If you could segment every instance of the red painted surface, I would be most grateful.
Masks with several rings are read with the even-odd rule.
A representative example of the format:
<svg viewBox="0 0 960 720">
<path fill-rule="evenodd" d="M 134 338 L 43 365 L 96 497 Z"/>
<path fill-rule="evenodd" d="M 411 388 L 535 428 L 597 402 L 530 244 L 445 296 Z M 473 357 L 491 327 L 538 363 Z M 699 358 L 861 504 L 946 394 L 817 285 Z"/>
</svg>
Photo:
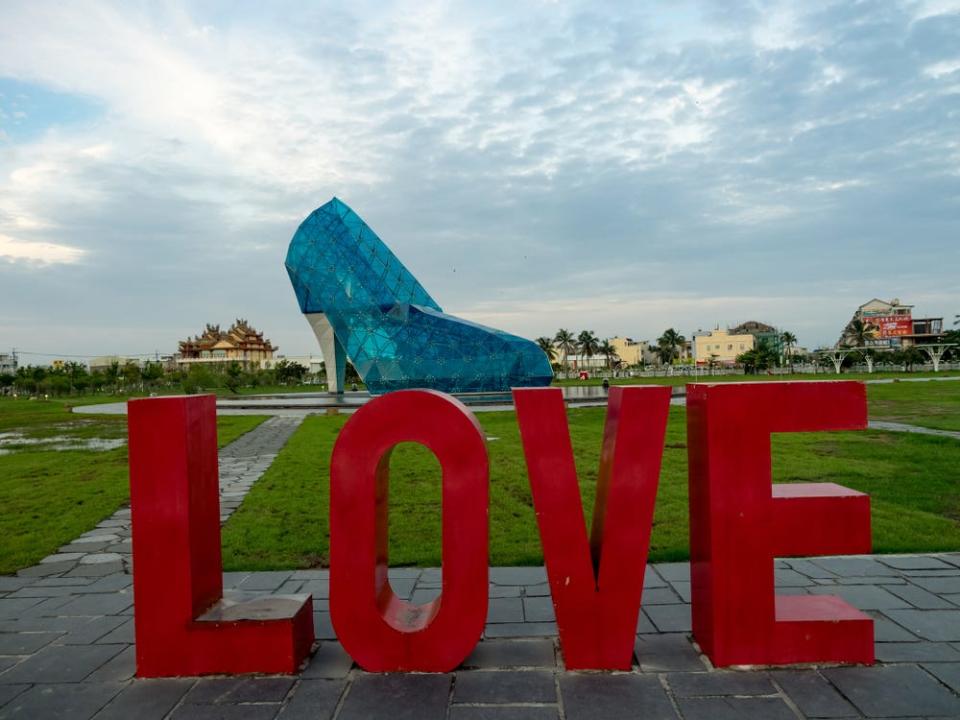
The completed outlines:
<svg viewBox="0 0 960 720">
<path fill-rule="evenodd" d="M 865 429 L 867 421 L 865 389 L 861 382 L 795 382 L 789 383 L 688 384 L 687 397 L 693 633 L 698 643 L 716 666 L 813 662 L 873 663 L 874 653 L 872 620 L 836 596 L 775 596 L 773 557 L 793 555 L 861 553 L 870 552 L 869 497 L 831 483 L 778 486 L 771 485 L 770 433 Z"/>
<path fill-rule="evenodd" d="M 137 676 L 148 677 L 251 673 L 294 673 L 308 653 L 313 641 L 312 601 L 309 595 L 278 597 L 250 602 L 222 597 L 222 578 L 215 406 L 213 395 L 135 400 L 128 403 Z"/>
<path fill-rule="evenodd" d="M 565 664 L 568 669 L 630 669 L 640 604 L 671 393 L 670 387 L 635 387 L 610 387 L 591 533 L 588 538 L 562 392 L 559 388 L 515 389 L 513 393 Z"/>
<path fill-rule="evenodd" d="M 869 496 L 833 483 L 792 483 L 772 485 L 772 508 L 774 521 L 771 528 L 774 557 L 831 555 L 844 554 L 865 554 L 871 552 Z"/>
<path fill-rule="evenodd" d="M 367 671 L 451 671 L 469 655 L 482 634 L 486 620 L 488 589 L 488 465 L 484 432 L 465 405 L 445 394 L 424 390 L 395 391 L 365 403 L 343 427 L 336 442 L 331 463 L 330 534 L 330 611 L 335 631 L 345 650 Z M 433 452 L 442 467 L 442 593 L 437 599 L 422 606 L 409 603 L 395 595 L 387 578 L 388 544 L 389 460 L 393 447 L 402 442 L 421 443 Z"/>
</svg>

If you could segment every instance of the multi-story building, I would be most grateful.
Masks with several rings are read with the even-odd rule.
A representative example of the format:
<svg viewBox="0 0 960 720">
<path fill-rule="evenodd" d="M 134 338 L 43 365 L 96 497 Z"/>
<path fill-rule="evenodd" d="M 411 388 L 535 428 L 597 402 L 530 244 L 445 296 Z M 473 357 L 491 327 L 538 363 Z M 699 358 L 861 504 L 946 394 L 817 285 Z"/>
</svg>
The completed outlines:
<svg viewBox="0 0 960 720">
<path fill-rule="evenodd" d="M 570 370 L 576 372 L 583 371 L 598 370 L 603 369 L 608 367 L 608 359 L 603 355 L 599 353 L 589 356 L 573 353 L 567 355 L 567 365 Z M 611 358 L 610 363 L 615 359 Z M 560 358 L 562 363 L 562 354 Z"/>
<path fill-rule="evenodd" d="M 18 367 L 17 358 L 15 354 L 11 353 L 9 354 L 0 354 L 0 374 L 15 374 Z"/>
<path fill-rule="evenodd" d="M 615 350 L 618 358 L 625 366 L 636 366 L 651 363 L 653 355 L 650 349 L 648 341 L 636 341 L 631 338 L 617 336 L 608 340 Z"/>
<path fill-rule="evenodd" d="M 768 347 L 779 355 L 783 352 L 781 337 L 781 333 L 775 327 L 753 320 L 742 323 L 728 331 L 733 335 L 739 335 L 748 334 L 754 337 L 756 346 L 762 342 Z"/>
<path fill-rule="evenodd" d="M 263 338 L 263 333 L 255 330 L 243 319 L 237 319 L 227 331 L 221 331 L 220 326 L 208 324 L 201 335 L 180 342 L 177 363 L 182 366 L 187 366 L 197 363 L 221 363 L 238 362 L 246 367 L 270 368 L 274 361 L 274 354 L 277 349 L 270 341 Z"/>
<path fill-rule="evenodd" d="M 314 355 L 292 356 L 275 356 L 274 360 L 278 362 L 285 360 L 290 363 L 302 366 L 308 373 L 315 374 L 319 374 L 325 369 L 324 361 L 322 357 Z"/>
<path fill-rule="evenodd" d="M 749 333 L 734 333 L 730 330 L 718 328 L 710 332 L 698 331 L 693 334 L 693 355 L 697 365 L 732 365 L 736 363 L 736 358 L 743 353 L 753 349 L 756 345 L 756 337 Z"/>
<path fill-rule="evenodd" d="M 857 347 L 873 347 L 879 349 L 891 348 L 895 349 L 904 347 L 942 342 L 944 333 L 943 326 L 943 318 L 913 318 L 913 306 L 901 303 L 897 297 L 888 302 L 875 298 L 858 307 L 853 316 L 844 329 L 837 344 L 838 346 Z M 862 324 L 858 330 L 857 320 Z"/>
<path fill-rule="evenodd" d="M 632 367 L 644 365 L 660 365 L 661 361 L 657 351 L 657 345 L 645 340 L 639 341 L 623 336 L 616 336 L 608 339 L 615 352 L 615 356 L 611 356 L 610 360 L 600 352 L 588 357 L 574 351 L 567 354 L 567 368 L 572 371 L 586 371 L 604 369 L 614 365 L 618 360 L 621 367 Z M 693 355 L 693 342 L 687 339 L 677 347 L 674 363 L 685 364 L 691 362 Z M 556 357 L 558 362 L 563 363 L 563 351 L 556 347 Z"/>
</svg>

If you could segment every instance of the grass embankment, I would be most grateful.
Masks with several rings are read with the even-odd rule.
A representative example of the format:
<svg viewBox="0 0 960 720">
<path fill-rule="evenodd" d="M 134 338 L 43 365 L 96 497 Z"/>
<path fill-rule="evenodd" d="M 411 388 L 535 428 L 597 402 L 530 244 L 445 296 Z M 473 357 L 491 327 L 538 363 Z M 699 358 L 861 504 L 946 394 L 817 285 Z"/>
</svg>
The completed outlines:
<svg viewBox="0 0 960 720">
<path fill-rule="evenodd" d="M 952 439 L 875 431 L 778 435 L 772 439 L 774 481 L 834 481 L 872 495 L 874 548 L 876 552 L 960 550 L 960 487 L 957 482 L 960 459 L 960 442 Z M 329 460 L 336 435 L 348 418 L 315 416 L 307 419 L 226 526 L 223 534 L 225 566 L 229 569 L 273 569 L 326 565 L 329 542 Z M 476 414 L 490 439 L 490 559 L 494 565 L 533 564 L 543 560 L 516 420 L 513 412 Z M 440 563 L 440 472 L 435 458 L 423 447 L 402 444 L 391 459 L 390 562 L 394 565 L 416 564 L 434 566 Z M 668 427 L 649 558 L 656 561 L 687 559 L 688 553 L 687 456 L 684 409 L 672 407 Z M 605 409 L 599 408 L 570 409 L 568 418 L 587 519 L 591 517 Z M 922 399 L 914 414 L 922 416 L 927 384 L 951 393 L 960 393 L 960 382 L 870 386 L 871 398 L 879 386 L 907 412 L 914 392 Z"/>
<path fill-rule="evenodd" d="M 60 400 L 40 401 L 0 399 L 0 434 L 5 434 L 0 460 L 0 574 L 10 573 L 33 564 L 94 526 L 128 501 L 127 446 L 104 450 L 89 449 L 90 443 L 99 440 L 123 442 L 127 429 L 125 416 L 73 415 L 69 406 L 122 399 L 99 397 L 71 398 L 69 403 Z M 222 447 L 264 421 L 261 416 L 218 417 L 218 439 Z"/>
<path fill-rule="evenodd" d="M 960 431 L 960 381 L 940 382 L 894 383 L 868 386 L 868 393 L 871 419 L 905 423 L 936 429 Z"/>
</svg>

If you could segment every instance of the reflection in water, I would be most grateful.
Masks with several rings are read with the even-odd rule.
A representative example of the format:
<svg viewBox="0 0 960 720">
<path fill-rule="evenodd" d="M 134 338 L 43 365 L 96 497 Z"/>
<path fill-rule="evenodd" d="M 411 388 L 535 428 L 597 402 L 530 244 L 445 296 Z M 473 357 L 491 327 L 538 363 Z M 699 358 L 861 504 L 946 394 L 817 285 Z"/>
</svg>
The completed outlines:
<svg viewBox="0 0 960 720">
<path fill-rule="evenodd" d="M 22 433 L 14 431 L 12 432 L 0 432 L 0 455 L 6 455 L 21 450 L 29 449 L 47 451 L 59 451 L 82 450 L 104 451 L 116 449 L 125 445 L 127 440 L 120 438 L 113 439 L 99 438 L 85 438 L 65 436 L 35 437 L 29 437 Z"/>
</svg>

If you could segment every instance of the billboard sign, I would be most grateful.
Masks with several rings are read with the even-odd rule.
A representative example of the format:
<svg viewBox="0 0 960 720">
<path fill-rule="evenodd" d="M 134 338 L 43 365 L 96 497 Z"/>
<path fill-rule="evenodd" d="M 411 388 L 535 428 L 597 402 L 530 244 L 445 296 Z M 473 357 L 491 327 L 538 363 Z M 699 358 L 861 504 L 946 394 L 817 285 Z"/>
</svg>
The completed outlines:
<svg viewBox="0 0 960 720">
<path fill-rule="evenodd" d="M 912 319 L 910 315 L 890 315 L 886 316 L 877 316 L 865 318 L 865 323 L 870 326 L 876 329 L 876 339 L 882 339 L 900 337 L 912 334 Z"/>
</svg>

